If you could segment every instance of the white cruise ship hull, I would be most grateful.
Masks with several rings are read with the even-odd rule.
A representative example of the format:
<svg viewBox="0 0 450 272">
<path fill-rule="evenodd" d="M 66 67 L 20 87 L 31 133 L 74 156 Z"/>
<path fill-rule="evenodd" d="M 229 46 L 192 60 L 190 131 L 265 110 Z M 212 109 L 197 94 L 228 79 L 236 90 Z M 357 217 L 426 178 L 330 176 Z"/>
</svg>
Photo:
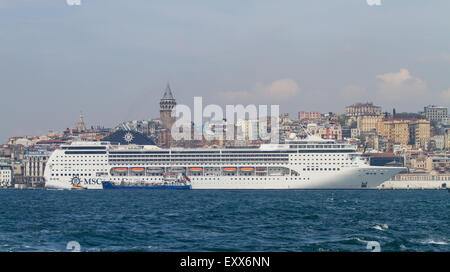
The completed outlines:
<svg viewBox="0 0 450 272">
<path fill-rule="evenodd" d="M 212 176 L 190 177 L 192 189 L 201 189 L 205 190 L 216 189 L 234 190 L 247 189 L 265 190 L 298 189 L 375 189 L 391 177 L 404 170 L 402 167 L 378 167 L 356 168 L 342 170 L 337 176 L 336 173 L 317 173 L 306 175 L 305 179 L 292 176 L 277 176 L 251 177 L 235 176 L 231 177 L 227 176 Z M 46 188 L 53 189 L 72 189 L 73 185 L 72 178 L 60 178 L 58 181 L 46 182 Z M 79 185 L 87 189 L 102 189 L 101 181 L 111 181 L 111 178 L 101 178 L 97 179 L 82 179 Z M 133 183 L 142 181 L 138 178 L 130 179 L 126 181 Z M 369 175 L 365 173 L 374 173 Z"/>
<path fill-rule="evenodd" d="M 263 190 L 296 189 L 375 189 L 386 181 L 386 176 L 387 178 L 404 170 L 404 168 L 386 168 L 380 167 L 376 169 L 385 173 L 382 176 L 381 174 L 370 176 L 364 174 L 360 174 L 360 169 L 347 169 L 346 173 L 342 173 L 335 175 L 329 173 L 325 174 L 310 175 L 308 180 L 296 180 L 295 177 L 288 177 L 240 178 L 236 177 L 232 178 L 226 177 L 205 177 L 192 181 L 192 189 L 259 189 Z"/>
<path fill-rule="evenodd" d="M 154 146 L 114 146 L 106 142 L 91 142 L 73 143 L 53 152 L 46 166 L 44 175 L 47 189 L 102 189 L 102 182 L 106 181 L 115 184 L 160 184 L 164 182 L 164 176 L 179 172 L 188 178 L 192 189 L 374 189 L 406 168 L 400 167 L 390 167 L 370 166 L 368 160 L 355 151 L 356 147 L 346 144 L 337 144 L 332 141 L 316 140 L 314 141 L 301 141 L 289 144 L 263 145 L 258 148 L 191 149 L 161 149 Z"/>
</svg>

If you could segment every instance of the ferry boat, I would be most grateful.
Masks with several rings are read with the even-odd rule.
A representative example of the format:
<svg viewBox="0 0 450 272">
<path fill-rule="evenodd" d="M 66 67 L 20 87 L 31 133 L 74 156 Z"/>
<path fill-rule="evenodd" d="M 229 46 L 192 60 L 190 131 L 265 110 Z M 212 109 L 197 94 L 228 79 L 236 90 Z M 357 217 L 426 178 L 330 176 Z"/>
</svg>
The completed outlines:
<svg viewBox="0 0 450 272">
<path fill-rule="evenodd" d="M 177 175 L 175 174 L 164 174 L 163 177 L 164 177 L 162 182 L 158 183 L 134 182 L 132 182 L 117 184 L 107 181 L 102 181 L 102 185 L 103 189 L 111 189 L 134 190 L 147 189 L 154 190 L 191 190 L 190 179 L 186 176 L 181 174 L 181 173 Z"/>
<path fill-rule="evenodd" d="M 44 176 L 46 188 L 69 189 L 75 185 L 90 189 L 103 189 L 105 184 L 115 186 L 122 184 L 163 184 L 166 175 L 181 174 L 189 178 L 191 189 L 373 189 L 406 169 L 398 166 L 371 166 L 369 160 L 356 151 L 357 146 L 347 143 L 339 143 L 332 140 L 325 140 L 318 137 L 311 136 L 305 139 L 292 139 L 280 144 L 263 144 L 258 147 L 191 148 L 179 148 L 163 149 L 153 145 L 122 145 L 109 142 L 74 142 L 68 145 L 63 145 L 52 153 L 46 165 Z"/>
<path fill-rule="evenodd" d="M 103 181 L 102 183 L 103 189 L 110 190 L 110 189 L 127 190 L 138 190 L 143 189 L 150 190 L 148 189 L 155 190 L 190 190 L 192 186 L 188 185 L 169 185 L 155 184 L 141 185 L 137 184 L 121 185 L 117 185 L 112 183 L 108 181 Z"/>
</svg>

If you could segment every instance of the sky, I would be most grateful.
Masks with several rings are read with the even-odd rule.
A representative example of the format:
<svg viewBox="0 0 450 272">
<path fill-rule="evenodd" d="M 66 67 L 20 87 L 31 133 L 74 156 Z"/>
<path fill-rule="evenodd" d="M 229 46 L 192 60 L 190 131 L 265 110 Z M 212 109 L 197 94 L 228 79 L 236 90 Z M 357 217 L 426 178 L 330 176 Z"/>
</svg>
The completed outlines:
<svg viewBox="0 0 450 272">
<path fill-rule="evenodd" d="M 381 0 L 379 5 L 369 5 L 366 0 L 317 0 L 313 1 L 219 0 L 190 1 L 176 0 L 155 1 L 145 0 L 80 0 L 80 5 L 68 5 L 72 0 L 0 0 L 0 143 L 12 136 L 37 135 L 74 127 L 81 111 L 87 125 L 111 127 L 128 120 L 146 120 L 159 117 L 159 100 L 168 81 L 178 104 L 193 105 L 194 96 L 203 97 L 203 104 L 233 105 L 237 104 L 280 105 L 280 111 L 296 116 L 297 111 L 344 112 L 347 105 L 370 101 L 390 112 L 395 108 L 397 112 L 418 112 L 429 104 L 449 106 L 450 99 L 450 0 Z"/>
</svg>

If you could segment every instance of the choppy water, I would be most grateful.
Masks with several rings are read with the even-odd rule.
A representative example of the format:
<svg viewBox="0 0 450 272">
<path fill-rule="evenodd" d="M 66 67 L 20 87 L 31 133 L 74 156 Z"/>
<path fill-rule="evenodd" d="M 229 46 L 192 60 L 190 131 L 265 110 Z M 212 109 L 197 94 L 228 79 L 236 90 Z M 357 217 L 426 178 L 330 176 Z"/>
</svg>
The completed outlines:
<svg viewBox="0 0 450 272">
<path fill-rule="evenodd" d="M 379 242 L 382 251 L 450 251 L 450 194 L 445 191 L 208 191 L 29 191 L 5 190 L 0 192 L 0 251 L 66 251 L 68 241 L 77 241 L 81 246 L 81 251 L 367 251 L 366 246 L 369 241 Z"/>
</svg>

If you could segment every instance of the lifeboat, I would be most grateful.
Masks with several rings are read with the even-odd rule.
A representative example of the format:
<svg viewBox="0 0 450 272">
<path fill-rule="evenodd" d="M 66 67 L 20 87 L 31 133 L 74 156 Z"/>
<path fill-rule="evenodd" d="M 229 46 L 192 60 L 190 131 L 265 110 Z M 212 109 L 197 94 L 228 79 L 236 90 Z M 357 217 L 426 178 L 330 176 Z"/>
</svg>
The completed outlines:
<svg viewBox="0 0 450 272">
<path fill-rule="evenodd" d="M 127 172 L 128 170 L 128 168 L 120 167 L 116 168 L 113 169 L 117 172 Z"/>
<path fill-rule="evenodd" d="M 204 169 L 200 167 L 193 167 L 188 169 L 191 171 L 201 171 Z"/>
<path fill-rule="evenodd" d="M 223 170 L 226 171 L 235 171 L 238 169 L 235 167 L 224 167 Z"/>
<path fill-rule="evenodd" d="M 145 171 L 145 168 L 141 167 L 134 167 L 136 168 L 132 168 L 130 169 L 134 172 L 141 172 Z"/>
<path fill-rule="evenodd" d="M 255 169 L 252 167 L 241 167 L 240 170 L 243 171 L 252 171 Z"/>
</svg>

